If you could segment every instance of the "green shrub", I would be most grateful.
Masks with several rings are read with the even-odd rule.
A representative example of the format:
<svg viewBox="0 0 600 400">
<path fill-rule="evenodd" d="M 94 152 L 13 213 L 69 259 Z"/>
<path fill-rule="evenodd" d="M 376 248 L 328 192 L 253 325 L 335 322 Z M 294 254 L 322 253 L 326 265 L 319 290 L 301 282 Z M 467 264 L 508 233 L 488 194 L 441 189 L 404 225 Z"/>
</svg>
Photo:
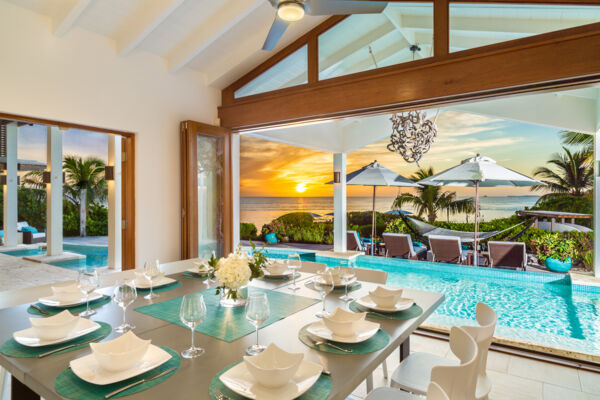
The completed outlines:
<svg viewBox="0 0 600 400">
<path fill-rule="evenodd" d="M 286 226 L 288 225 L 304 227 L 311 226 L 314 222 L 313 216 L 306 212 L 295 212 L 291 213 L 285 214 L 276 219 L 275 221 L 279 222 Z"/>
<path fill-rule="evenodd" d="M 104 236 L 108 235 L 108 209 L 102 205 L 97 204 L 93 204 L 88 207 L 87 213 L 86 226 L 86 231 L 88 236 Z"/>
<path fill-rule="evenodd" d="M 252 223 L 246 223 L 242 222 L 241 224 L 240 222 L 240 238 L 244 240 L 251 240 L 255 239 L 257 234 L 257 230 L 256 226 Z"/>
<path fill-rule="evenodd" d="M 556 259 L 564 262 L 565 261 L 570 258 L 574 261 L 577 255 L 577 253 L 575 242 L 573 239 L 566 237 L 558 232 L 547 232 L 547 233 L 536 238 L 530 241 L 529 245 L 530 245 L 537 255 L 540 261 L 544 261 L 548 258 Z"/>
</svg>

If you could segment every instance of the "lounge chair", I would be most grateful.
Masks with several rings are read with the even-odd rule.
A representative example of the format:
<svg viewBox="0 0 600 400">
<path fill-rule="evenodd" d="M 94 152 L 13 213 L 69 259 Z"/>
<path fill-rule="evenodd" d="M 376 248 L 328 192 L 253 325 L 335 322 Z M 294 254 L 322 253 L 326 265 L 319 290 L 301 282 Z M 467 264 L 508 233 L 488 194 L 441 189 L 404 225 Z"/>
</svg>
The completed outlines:
<svg viewBox="0 0 600 400">
<path fill-rule="evenodd" d="M 383 233 L 383 240 L 385 244 L 385 257 L 397 257 L 415 260 L 425 260 L 427 255 L 427 248 L 423 246 L 415 248 L 410 234 Z"/>
<path fill-rule="evenodd" d="M 527 263 L 526 247 L 524 243 L 518 242 L 510 242 L 490 241 L 488 244 L 490 267 L 505 267 L 525 270 Z"/>
<path fill-rule="evenodd" d="M 449 236 L 429 235 L 428 238 L 434 262 L 441 262 L 459 264 L 464 264 L 466 257 L 462 249 L 461 238 L 457 236 Z"/>
<path fill-rule="evenodd" d="M 360 238 L 360 237 L 356 231 L 347 231 L 347 250 L 352 251 L 361 251 L 365 252 L 367 250 Z"/>
</svg>

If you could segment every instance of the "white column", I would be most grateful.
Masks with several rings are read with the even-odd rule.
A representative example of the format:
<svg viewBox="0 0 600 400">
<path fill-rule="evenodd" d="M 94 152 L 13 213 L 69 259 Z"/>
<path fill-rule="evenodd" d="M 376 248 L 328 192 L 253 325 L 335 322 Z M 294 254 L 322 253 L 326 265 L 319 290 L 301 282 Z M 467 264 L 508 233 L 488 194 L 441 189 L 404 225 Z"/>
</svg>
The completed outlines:
<svg viewBox="0 0 600 400">
<path fill-rule="evenodd" d="M 594 274 L 596 278 L 600 278 L 600 200 L 600 138 L 598 138 L 599 131 L 594 136 L 594 162 L 593 166 L 594 170 L 594 206 L 593 210 L 594 220 L 593 226 L 594 230 L 594 244 L 593 248 L 594 256 L 593 258 L 594 262 Z"/>
<path fill-rule="evenodd" d="M 235 249 L 238 245 L 240 241 L 240 165 L 240 134 L 231 134 L 231 167 L 232 169 L 231 174 L 232 178 L 231 182 L 232 186 L 232 221 L 233 227 L 232 231 L 233 235 L 233 248 Z"/>
<path fill-rule="evenodd" d="M 122 138 L 117 135 L 109 135 L 108 140 L 108 166 L 112 166 L 114 172 L 112 180 L 107 180 L 108 196 L 108 266 L 112 269 L 121 269 L 122 265 L 122 167 L 121 163 L 122 159 Z"/>
<path fill-rule="evenodd" d="M 4 244 L 8 247 L 12 247 L 17 246 L 18 242 L 17 237 L 18 208 L 17 199 L 17 153 L 18 127 L 17 123 L 11 123 L 6 126 L 6 183 L 3 187 L 3 194 L 4 198 L 3 213 Z"/>
<path fill-rule="evenodd" d="M 339 252 L 345 252 L 347 249 L 347 240 L 346 236 L 347 228 L 346 201 L 346 153 L 335 153 L 333 156 L 333 168 L 334 174 L 339 171 L 340 183 L 333 183 L 334 189 L 334 251 Z"/>
<path fill-rule="evenodd" d="M 47 203 L 47 227 L 46 231 L 47 251 L 47 256 L 54 256 L 62 254 L 63 250 L 63 180 L 62 157 L 62 144 L 63 132 L 57 127 L 47 127 L 47 169 L 50 173 L 51 181 L 46 185 Z"/>
</svg>

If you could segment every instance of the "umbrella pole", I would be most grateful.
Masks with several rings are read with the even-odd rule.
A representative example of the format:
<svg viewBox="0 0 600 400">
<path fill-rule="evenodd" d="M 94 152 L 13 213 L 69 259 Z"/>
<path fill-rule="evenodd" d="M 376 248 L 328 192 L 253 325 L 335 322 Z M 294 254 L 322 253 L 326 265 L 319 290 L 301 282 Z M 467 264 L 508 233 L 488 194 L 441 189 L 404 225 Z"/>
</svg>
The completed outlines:
<svg viewBox="0 0 600 400">
<path fill-rule="evenodd" d="M 478 266 L 478 246 L 477 248 L 478 240 L 478 224 L 479 202 L 479 181 L 475 181 L 475 207 L 474 230 L 474 266 Z"/>
<path fill-rule="evenodd" d="M 375 206 L 376 200 L 376 186 L 373 186 L 373 201 L 372 222 L 372 226 L 371 247 L 371 255 L 374 256 L 375 240 L 375 232 L 376 212 L 376 204 Z"/>
</svg>

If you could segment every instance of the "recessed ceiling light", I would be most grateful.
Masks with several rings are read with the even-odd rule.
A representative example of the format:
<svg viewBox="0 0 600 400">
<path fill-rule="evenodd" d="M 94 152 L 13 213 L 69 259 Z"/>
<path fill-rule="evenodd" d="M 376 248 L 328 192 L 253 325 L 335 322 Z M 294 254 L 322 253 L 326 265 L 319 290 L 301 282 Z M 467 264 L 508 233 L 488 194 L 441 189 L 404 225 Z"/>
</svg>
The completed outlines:
<svg viewBox="0 0 600 400">
<path fill-rule="evenodd" d="M 298 21 L 303 18 L 305 14 L 305 10 L 303 4 L 297 1 L 281 1 L 278 6 L 277 14 L 279 18 L 285 21 L 292 22 Z"/>
</svg>

